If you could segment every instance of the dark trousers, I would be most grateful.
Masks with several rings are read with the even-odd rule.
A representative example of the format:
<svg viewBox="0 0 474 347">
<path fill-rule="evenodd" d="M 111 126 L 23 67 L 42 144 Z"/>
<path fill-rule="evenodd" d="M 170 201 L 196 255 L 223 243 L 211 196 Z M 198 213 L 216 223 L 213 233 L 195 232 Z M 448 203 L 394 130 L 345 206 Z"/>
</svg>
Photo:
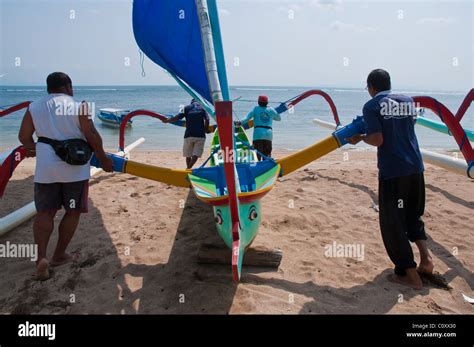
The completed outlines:
<svg viewBox="0 0 474 347">
<path fill-rule="evenodd" d="M 272 141 L 268 140 L 254 140 L 253 143 L 253 147 L 258 151 L 257 153 L 257 157 L 259 161 L 262 160 L 262 155 L 261 157 L 260 153 L 268 157 L 271 157 L 272 147 Z"/>
<path fill-rule="evenodd" d="M 424 175 L 422 173 L 412 175 L 384 180 L 379 178 L 379 217 L 381 233 L 386 250 L 391 260 L 395 265 L 395 273 L 401 276 L 405 275 L 408 268 L 415 268 L 417 265 L 414 259 L 414 255 L 410 243 L 419 240 L 426 240 L 424 225 L 422 218 L 425 206 L 425 192 Z"/>
</svg>

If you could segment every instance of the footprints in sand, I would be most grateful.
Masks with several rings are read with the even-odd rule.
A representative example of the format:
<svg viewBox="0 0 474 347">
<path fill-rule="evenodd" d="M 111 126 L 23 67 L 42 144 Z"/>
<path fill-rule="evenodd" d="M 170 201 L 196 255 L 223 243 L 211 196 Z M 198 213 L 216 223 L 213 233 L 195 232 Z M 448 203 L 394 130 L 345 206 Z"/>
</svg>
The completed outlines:
<svg viewBox="0 0 474 347">
<path fill-rule="evenodd" d="M 437 304 L 434 300 L 428 298 L 429 302 L 427 305 L 428 309 L 433 312 L 436 313 L 440 314 L 443 313 L 443 308 Z"/>
<path fill-rule="evenodd" d="M 48 306 L 60 308 L 64 310 L 69 306 L 71 305 L 68 301 L 60 300 L 54 300 L 47 303 L 45 304 Z"/>
<path fill-rule="evenodd" d="M 315 175 L 316 173 L 312 170 L 308 168 L 304 168 L 306 169 L 303 169 L 303 173 L 304 172 L 308 175 Z"/>
<path fill-rule="evenodd" d="M 451 210 L 447 209 L 443 209 L 441 212 L 442 214 L 451 215 L 455 215 L 455 212 Z"/>
<path fill-rule="evenodd" d="M 155 226 L 152 220 L 152 225 L 144 227 L 144 228 L 138 225 L 135 225 L 133 230 L 130 235 L 130 238 L 132 241 L 139 242 L 143 240 L 155 240 L 159 238 L 163 231 L 169 231 L 170 229 L 165 222 L 161 222 L 159 225 Z"/>
<path fill-rule="evenodd" d="M 147 197 L 155 192 L 149 190 L 150 187 L 153 188 L 153 186 L 148 186 L 145 191 L 141 194 L 137 192 L 134 192 L 129 195 L 132 198 L 142 198 L 140 197 L 145 196 Z"/>
<path fill-rule="evenodd" d="M 118 182 L 123 183 L 125 183 L 129 181 L 135 181 L 139 179 L 138 177 L 134 176 L 129 176 L 131 177 L 124 178 L 120 178 L 118 181 Z"/>
<path fill-rule="evenodd" d="M 73 305 L 70 294 L 80 295 L 77 287 L 80 283 L 85 281 L 83 269 L 95 266 L 99 258 L 107 255 L 107 251 L 103 254 L 87 254 L 82 262 L 65 264 L 59 268 L 51 268 L 50 273 L 51 277 L 47 281 L 41 282 L 30 279 L 25 280 L 20 288 L 16 288 L 17 295 L 1 300 L 0 305 L 3 310 L 16 314 L 31 314 L 41 312 L 47 314 L 67 314 Z M 111 269 L 99 270 L 104 279 Z"/>
<path fill-rule="evenodd" d="M 310 175 L 304 177 L 299 181 L 315 181 L 319 178 L 314 174 L 310 174 Z"/>
<path fill-rule="evenodd" d="M 117 213 L 119 214 L 123 213 L 127 213 L 128 212 L 128 208 L 122 205 L 121 204 L 118 208 Z"/>
<path fill-rule="evenodd" d="M 276 230 L 278 230 L 282 227 L 289 226 L 287 227 L 292 227 L 296 226 L 300 230 L 305 230 L 313 226 L 311 222 L 308 218 L 304 216 L 292 215 L 284 215 L 282 219 L 277 220 L 276 225 Z"/>
<path fill-rule="evenodd" d="M 299 270 L 303 272 L 304 276 L 307 278 L 312 278 L 314 277 L 315 267 L 316 266 L 315 262 L 309 261 L 302 261 L 299 266 Z"/>
<path fill-rule="evenodd" d="M 85 268 L 93 266 L 97 263 L 97 259 L 95 257 L 91 256 L 79 264 L 80 269 L 81 268 Z"/>
<path fill-rule="evenodd" d="M 315 262 L 311 261 L 302 261 L 301 264 L 305 266 L 313 267 L 315 264 Z"/>
</svg>

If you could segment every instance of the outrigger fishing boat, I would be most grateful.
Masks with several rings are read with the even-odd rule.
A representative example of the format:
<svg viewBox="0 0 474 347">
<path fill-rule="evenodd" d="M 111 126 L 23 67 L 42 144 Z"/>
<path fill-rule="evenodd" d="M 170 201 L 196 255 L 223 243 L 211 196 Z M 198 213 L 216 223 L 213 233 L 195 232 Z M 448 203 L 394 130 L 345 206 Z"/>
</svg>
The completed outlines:
<svg viewBox="0 0 474 347">
<path fill-rule="evenodd" d="M 109 126 L 118 127 L 121 125 L 123 118 L 131 111 L 123 109 L 108 108 L 104 108 L 99 110 L 99 112 L 97 116 L 103 123 Z M 126 126 L 129 127 L 131 126 L 133 121 L 131 120 L 130 120 L 126 122 Z"/>
<path fill-rule="evenodd" d="M 274 186 L 278 177 L 288 174 L 345 144 L 345 139 L 355 134 L 364 132 L 364 122 L 358 117 L 353 123 L 335 132 L 326 139 L 290 156 L 277 160 L 266 158 L 262 161 L 257 161 L 256 151 L 251 145 L 244 129 L 254 126 L 251 122 L 244 127 L 235 128 L 232 107 L 230 100 L 216 0 L 180 1 L 133 1 L 133 27 L 136 40 L 141 50 L 154 62 L 166 70 L 191 96 L 199 101 L 216 122 L 209 130 L 213 132 L 209 157 L 200 168 L 189 170 L 170 169 L 139 163 L 113 155 L 114 170 L 182 187 L 192 187 L 194 194 L 202 201 L 213 206 L 216 229 L 223 240 L 229 247 L 234 281 L 240 280 L 243 257 L 246 251 L 256 237 L 261 221 L 261 200 Z M 321 91 L 311 91 L 283 103 L 277 111 L 281 113 L 307 97 L 317 94 L 324 96 L 335 111 L 334 104 L 328 95 Z M 143 115 L 164 119 L 164 115 L 146 110 L 138 110 L 130 113 L 122 122 L 120 134 L 120 148 L 124 147 L 124 123 L 136 116 Z M 101 165 L 94 157 L 90 163 L 94 165 Z M 184 122 L 176 122 L 175 125 L 184 126 Z"/>
<path fill-rule="evenodd" d="M 134 0 L 133 5 L 133 30 L 137 44 L 146 56 L 170 74 L 183 89 L 200 102 L 215 122 L 208 130 L 213 133 L 209 157 L 199 168 L 187 170 L 159 167 L 130 160 L 120 155 L 108 155 L 114 160 L 114 171 L 125 173 L 180 187 L 191 187 L 194 193 L 200 200 L 213 207 L 215 224 L 218 233 L 229 248 L 233 279 L 239 282 L 244 255 L 257 235 L 262 218 L 261 204 L 263 198 L 275 186 L 278 177 L 285 176 L 346 144 L 346 138 L 366 132 L 362 117 L 357 117 L 348 125 L 342 126 L 335 106 L 329 95 L 321 90 L 311 90 L 288 100 L 276 108 L 278 113 L 284 113 L 306 98 L 315 95 L 322 96 L 328 103 L 333 113 L 337 128 L 330 136 L 298 152 L 276 160 L 267 157 L 257 162 L 256 151 L 252 146 L 245 131 L 253 126 L 252 122 L 236 128 L 232 102 L 230 98 L 216 0 L 182 0 L 176 1 L 152 0 Z M 137 116 L 147 116 L 165 120 L 168 116 L 148 110 L 136 110 L 123 117 L 120 128 L 119 143 L 120 150 L 125 148 L 124 130 L 128 121 Z M 468 141 L 461 147 L 469 162 L 469 169 L 472 173 L 473 160 L 472 149 Z M 461 130 L 446 116 L 444 120 L 457 140 L 461 135 Z M 90 164 L 100 167 L 99 161 L 93 156 Z M 11 176 L 12 166 L 7 164 L 4 170 Z M 433 106 L 431 99 L 425 99 L 425 107 Z M 185 127 L 184 121 L 176 121 L 173 125 Z M 19 160 L 21 160 L 21 145 L 16 151 L 20 151 Z M 8 157 L 15 158 L 15 150 Z"/>
</svg>

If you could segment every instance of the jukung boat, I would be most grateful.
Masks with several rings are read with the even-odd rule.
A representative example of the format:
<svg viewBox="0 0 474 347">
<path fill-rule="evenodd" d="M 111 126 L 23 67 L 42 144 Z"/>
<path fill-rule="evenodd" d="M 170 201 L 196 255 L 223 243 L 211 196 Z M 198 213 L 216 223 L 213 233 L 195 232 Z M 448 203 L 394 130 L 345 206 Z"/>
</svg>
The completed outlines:
<svg viewBox="0 0 474 347">
<path fill-rule="evenodd" d="M 114 155 L 114 170 L 182 187 L 192 187 L 194 193 L 202 201 L 213 206 L 216 230 L 230 249 L 233 278 L 238 281 L 241 275 L 242 263 L 245 252 L 256 237 L 261 220 L 261 200 L 275 185 L 277 178 L 288 174 L 345 144 L 345 139 L 355 134 L 364 132 L 364 124 L 361 118 L 354 119 L 353 123 L 336 131 L 326 139 L 296 153 L 277 160 L 269 158 L 259 162 L 256 157 L 256 151 L 251 145 L 245 130 L 254 125 L 250 122 L 243 127 L 235 128 L 227 80 L 216 0 L 178 1 L 141 1 L 133 2 L 133 27 L 136 40 L 141 50 L 154 62 L 169 72 L 179 85 L 202 104 L 215 121 L 208 131 L 213 132 L 210 148 L 210 156 L 201 167 L 191 170 L 169 169 L 131 161 Z M 312 95 L 323 95 L 335 111 L 334 103 L 326 93 L 317 90 L 307 92 L 280 105 L 278 112 L 284 112 L 297 103 Z M 123 119 L 120 134 L 120 148 L 124 146 L 124 123 L 136 116 L 142 115 L 165 119 L 165 115 L 147 110 L 135 110 Z M 90 163 L 94 165 L 101 165 L 94 157 Z M 185 126 L 184 122 L 176 122 L 176 126 Z"/>
<path fill-rule="evenodd" d="M 131 112 L 129 110 L 112 108 L 104 108 L 99 110 L 99 112 L 97 116 L 103 123 L 109 126 L 118 127 L 121 125 L 123 118 Z M 131 120 L 130 120 L 126 122 L 126 126 L 129 127 L 131 126 L 133 121 Z"/>
</svg>

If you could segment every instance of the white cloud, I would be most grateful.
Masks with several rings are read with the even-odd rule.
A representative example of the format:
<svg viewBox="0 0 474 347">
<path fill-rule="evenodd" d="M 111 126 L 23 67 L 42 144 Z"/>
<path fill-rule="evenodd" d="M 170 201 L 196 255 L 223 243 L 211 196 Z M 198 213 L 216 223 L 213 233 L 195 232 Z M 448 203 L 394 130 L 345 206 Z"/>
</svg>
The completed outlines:
<svg viewBox="0 0 474 347">
<path fill-rule="evenodd" d="M 377 28 L 368 26 L 354 24 L 341 22 L 342 21 L 335 21 L 331 23 L 330 27 L 335 30 L 340 31 L 362 32 L 374 32 L 378 30 Z"/>
<path fill-rule="evenodd" d="M 454 20 L 455 19 L 446 17 L 447 18 L 440 17 L 436 18 L 430 17 L 426 17 L 428 18 L 422 18 L 416 21 L 418 22 L 415 23 L 420 24 L 427 24 L 442 25 L 446 25 L 454 22 Z"/>
</svg>

